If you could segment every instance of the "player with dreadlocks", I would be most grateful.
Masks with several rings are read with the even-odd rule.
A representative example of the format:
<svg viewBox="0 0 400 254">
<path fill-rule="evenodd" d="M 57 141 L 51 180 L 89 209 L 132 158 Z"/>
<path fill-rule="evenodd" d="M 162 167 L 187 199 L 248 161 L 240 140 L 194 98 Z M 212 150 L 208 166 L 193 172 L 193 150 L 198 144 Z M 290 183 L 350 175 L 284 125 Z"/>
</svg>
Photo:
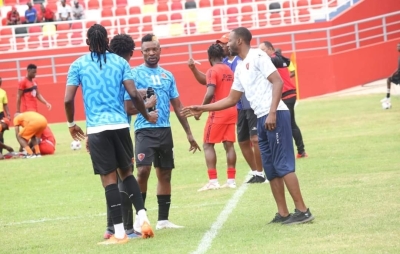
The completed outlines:
<svg viewBox="0 0 400 254">
<path fill-rule="evenodd" d="M 217 112 L 210 112 L 204 129 L 203 146 L 206 163 L 208 170 L 209 182 L 197 191 L 202 191 L 221 188 L 236 188 L 235 180 L 236 170 L 236 153 L 234 147 L 234 143 L 236 140 L 235 126 L 237 119 L 237 110 L 234 106 Z M 223 99 L 229 94 L 233 81 L 233 72 L 227 65 L 223 64 L 224 52 L 220 44 L 212 44 L 208 50 L 208 56 L 211 67 L 206 73 L 206 78 L 207 90 L 202 104 L 205 105 Z M 227 165 L 227 181 L 224 185 L 220 186 L 218 182 L 216 166 L 217 158 L 214 145 L 222 142 L 226 151 Z M 199 119 L 200 115 L 195 118 Z"/>
<path fill-rule="evenodd" d="M 128 238 L 125 232 L 122 218 L 121 199 L 117 183 L 117 174 L 121 178 L 130 199 L 138 213 L 143 239 L 154 235 L 147 216 L 138 184 L 132 173 L 133 146 L 130 134 L 128 120 L 123 101 L 125 91 L 129 94 L 134 106 L 149 123 L 156 124 L 158 117 L 157 112 L 148 114 L 142 98 L 135 86 L 129 64 L 122 58 L 110 52 L 108 45 L 107 31 L 101 25 L 95 24 L 88 30 L 86 43 L 89 47 L 90 53 L 84 55 L 73 62 L 68 72 L 65 99 L 65 108 L 70 134 L 74 140 L 81 140 L 85 138 L 84 132 L 74 121 L 74 100 L 77 89 L 81 84 L 86 118 L 87 134 L 89 142 L 88 146 L 92 162 L 94 173 L 100 175 L 110 213 L 114 226 L 115 234 L 101 244 L 122 244 L 128 242 Z"/>
<path fill-rule="evenodd" d="M 118 177 L 118 186 L 121 196 L 122 201 L 121 205 L 124 227 L 128 238 L 137 238 L 140 234 L 139 232 L 135 232 L 133 228 L 133 214 L 132 203 L 129 198 L 123 182 Z M 117 34 L 110 42 L 110 48 L 112 52 L 118 55 L 123 58 L 129 63 L 132 56 L 135 48 L 135 44 L 133 40 L 129 35 L 125 34 Z M 129 96 L 124 98 L 125 102 L 125 109 L 128 115 L 128 119 L 129 125 L 131 122 L 131 115 L 135 115 L 139 113 L 139 112 L 134 106 Z M 107 228 L 104 234 L 104 239 L 108 239 L 115 233 L 114 228 L 110 212 L 107 206 Z M 146 108 L 150 108 L 155 106 L 156 102 L 156 96 L 152 96 L 147 100 L 145 104 Z M 146 89 L 140 89 L 139 91 L 144 97 L 146 93 Z"/>
</svg>

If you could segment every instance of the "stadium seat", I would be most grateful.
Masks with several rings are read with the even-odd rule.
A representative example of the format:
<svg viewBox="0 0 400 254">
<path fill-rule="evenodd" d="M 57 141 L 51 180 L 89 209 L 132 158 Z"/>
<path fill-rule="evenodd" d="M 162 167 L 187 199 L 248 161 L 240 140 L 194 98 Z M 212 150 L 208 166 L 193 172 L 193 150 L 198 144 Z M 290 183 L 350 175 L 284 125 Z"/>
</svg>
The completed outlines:
<svg viewBox="0 0 400 254">
<path fill-rule="evenodd" d="M 60 33 L 62 34 L 58 34 L 56 40 L 56 45 L 59 47 L 67 46 L 69 43 L 69 41 L 68 34 L 64 33 Z"/>
<path fill-rule="evenodd" d="M 86 5 L 88 5 L 88 9 L 100 9 L 100 5 L 98 1 L 99 0 L 89 0 L 88 4 Z M 53 9 L 51 10 L 55 11 L 58 9 L 53 10 Z"/>
<path fill-rule="evenodd" d="M 244 3 L 251 3 L 254 1 L 252 0 L 242 0 L 239 2 Z"/>
<path fill-rule="evenodd" d="M 141 10 L 140 7 L 136 6 L 133 6 L 129 8 L 129 13 L 130 15 L 141 14 Z"/>
<path fill-rule="evenodd" d="M 221 18 L 215 18 L 213 21 L 212 27 L 214 32 L 218 32 L 222 31 L 222 25 Z"/>
<path fill-rule="evenodd" d="M 282 7 L 285 11 L 289 9 L 290 9 L 294 6 L 293 2 L 289 1 L 285 1 L 285 3 L 284 1 Z"/>
<path fill-rule="evenodd" d="M 248 6 L 243 6 L 241 9 L 242 16 L 243 15 L 252 15 L 253 11 L 253 10 L 252 6 L 246 5 Z"/>
<path fill-rule="evenodd" d="M 254 24 L 252 16 L 243 16 L 241 20 L 241 26 L 244 27 L 249 28 L 249 29 L 253 27 Z"/>
<path fill-rule="evenodd" d="M 157 25 L 164 25 L 168 24 L 168 16 L 165 14 L 160 14 L 162 15 L 157 15 L 156 20 L 157 21 Z"/>
<path fill-rule="evenodd" d="M 136 26 L 140 24 L 140 19 L 137 17 L 130 17 L 128 20 L 128 24 L 131 25 L 136 25 Z"/>
<path fill-rule="evenodd" d="M 115 16 L 127 16 L 127 13 L 126 8 L 122 7 L 118 7 L 120 8 L 115 9 Z"/>
<path fill-rule="evenodd" d="M 209 0 L 199 0 L 199 7 L 202 8 L 206 8 L 211 7 L 211 4 Z"/>
<path fill-rule="evenodd" d="M 281 10 L 281 6 L 279 2 L 273 2 L 269 4 L 269 9 L 271 12 L 271 13 L 275 12 L 279 12 Z"/>
<path fill-rule="evenodd" d="M 332 7 L 337 7 L 338 3 L 337 4 L 337 0 L 327 0 L 329 1 L 329 5 L 327 6 Z"/>
<path fill-rule="evenodd" d="M 213 4 L 214 8 L 216 6 L 224 6 L 225 4 L 225 0 L 213 0 Z"/>
<path fill-rule="evenodd" d="M 56 34 L 56 26 L 52 24 L 45 24 L 42 28 L 43 36 L 55 36 Z"/>
<path fill-rule="evenodd" d="M 172 11 L 177 10 L 181 10 L 183 9 L 182 6 L 181 2 L 172 2 L 171 7 L 171 9 Z"/>
<path fill-rule="evenodd" d="M 184 12 L 184 22 L 189 23 L 198 21 L 197 20 L 197 10 L 189 10 Z"/>
<path fill-rule="evenodd" d="M 26 20 L 25 16 L 20 16 L 20 23 L 22 24 L 26 22 Z"/>
<path fill-rule="evenodd" d="M 40 47 L 39 36 L 32 35 L 30 36 L 29 37 L 27 41 L 27 45 L 29 49 L 36 49 Z"/>
<path fill-rule="evenodd" d="M 170 19 L 172 23 L 179 23 L 177 22 L 181 23 L 182 21 L 182 17 L 181 13 L 177 12 L 179 13 L 175 13 L 171 14 Z"/>
<path fill-rule="evenodd" d="M 196 9 L 197 7 L 197 5 L 195 1 L 193 0 L 186 0 L 185 5 L 185 9 Z"/>
<path fill-rule="evenodd" d="M 19 1 L 17 0 L 6 0 L 2 2 L 6 3 L 4 4 L 8 6 L 15 5 L 19 4 Z"/>
<path fill-rule="evenodd" d="M 311 0 L 311 4 L 312 8 L 317 9 L 322 8 L 323 0 Z"/>
<path fill-rule="evenodd" d="M 39 26 L 32 26 L 28 28 L 28 32 L 31 36 L 31 34 L 34 35 L 38 36 L 41 35 L 42 31 L 42 28 Z"/>
<path fill-rule="evenodd" d="M 127 28 L 127 23 L 125 18 L 118 18 L 120 19 L 115 19 L 114 22 L 114 26 L 116 30 L 115 32 L 114 30 L 114 34 L 120 34 L 125 33 L 125 29 Z"/>
<path fill-rule="evenodd" d="M 167 12 L 169 11 L 169 7 L 167 3 L 160 3 L 162 4 L 158 4 L 157 7 L 157 12 Z"/>
<path fill-rule="evenodd" d="M 11 28 L 3 28 L 2 30 L 1 28 L 0 35 L 0 40 L 2 44 L 7 44 L 9 47 L 11 36 L 12 38 L 12 32 Z"/>
<path fill-rule="evenodd" d="M 284 20 L 285 24 L 292 24 L 294 20 L 294 16 L 293 18 L 290 10 L 288 10 L 284 12 Z"/>
<path fill-rule="evenodd" d="M 239 26 L 237 17 L 238 19 L 238 9 L 235 7 L 229 7 L 227 10 L 227 14 L 228 18 L 226 22 L 227 22 L 227 26 L 228 30 L 231 30 Z"/>
<path fill-rule="evenodd" d="M 124 9 L 127 5 L 128 7 L 128 1 L 126 0 L 116 0 L 116 6 L 119 7 L 124 7 Z"/>
<path fill-rule="evenodd" d="M 71 44 L 74 45 L 81 45 L 83 42 L 82 32 L 76 32 L 72 34 L 71 37 Z"/>
<path fill-rule="evenodd" d="M 114 14 L 111 8 L 106 8 L 108 7 L 104 8 L 103 8 L 101 12 L 101 16 L 104 17 L 113 17 L 114 15 Z"/>
<path fill-rule="evenodd" d="M 26 48 L 26 43 L 25 38 L 19 37 L 17 37 L 16 40 L 16 46 L 17 50 L 22 50 Z"/>
<path fill-rule="evenodd" d="M 1 19 L 1 22 L 2 26 L 6 26 L 7 24 L 7 17 L 5 17 Z"/>
<path fill-rule="evenodd" d="M 306 9 L 309 7 L 309 3 L 308 0 L 298 0 L 296 4 L 296 5 L 299 11 L 300 10 Z"/>
<path fill-rule="evenodd" d="M 43 36 L 41 40 L 42 43 L 41 44 L 43 48 L 50 48 L 48 47 L 52 46 L 53 42 L 52 38 L 48 36 Z"/>
<path fill-rule="evenodd" d="M 221 9 L 219 8 L 217 8 L 213 10 L 213 17 L 215 18 L 219 18 L 220 20 L 221 16 Z"/>
<path fill-rule="evenodd" d="M 142 11 L 140 11 L 144 14 L 149 14 L 157 12 L 157 7 L 154 5 L 145 5 L 143 6 L 142 7 Z"/>
<path fill-rule="evenodd" d="M 83 29 L 83 25 L 82 22 L 76 22 L 71 24 L 71 29 L 73 32 L 77 32 L 82 30 Z"/>
<path fill-rule="evenodd" d="M 141 32 L 144 34 L 151 33 L 153 29 L 152 18 L 151 16 L 145 16 L 144 18 L 143 16 L 142 23 L 142 27 Z"/>
<path fill-rule="evenodd" d="M 187 24 L 185 24 L 184 29 L 186 34 L 191 35 L 196 33 L 196 23 L 192 22 L 191 22 Z"/>
<path fill-rule="evenodd" d="M 197 28 L 200 34 L 201 33 L 208 33 L 212 31 L 212 23 L 209 21 L 202 20 L 204 21 L 199 21 L 197 27 Z"/>
<path fill-rule="evenodd" d="M 281 16 L 280 12 L 275 12 L 271 13 L 269 18 L 270 20 L 270 24 L 273 25 L 280 25 L 281 23 Z"/>
<path fill-rule="evenodd" d="M 143 4 L 146 5 L 151 5 L 155 4 L 156 1 L 154 0 L 143 0 Z"/>
<path fill-rule="evenodd" d="M 54 12 L 55 14 L 57 11 L 57 4 L 55 3 L 49 3 L 45 6 Z"/>
<path fill-rule="evenodd" d="M 239 4 L 239 0 L 225 0 L 227 1 L 227 5 L 234 5 Z"/>
<path fill-rule="evenodd" d="M 95 21 L 86 21 L 86 26 L 85 24 L 86 28 L 87 29 L 88 29 L 95 24 L 97 24 L 97 22 Z"/>
<path fill-rule="evenodd" d="M 300 9 L 298 12 L 298 21 L 301 22 L 306 22 L 310 21 L 310 11 L 309 13 L 308 9 Z"/>
<path fill-rule="evenodd" d="M 110 9 L 114 7 L 114 1 L 112 0 L 102 0 L 102 8 L 104 11 L 107 7 L 108 8 Z"/>
<path fill-rule="evenodd" d="M 170 28 L 170 33 L 168 33 L 172 36 L 180 36 L 184 34 L 184 29 L 183 24 L 179 23 L 173 23 L 175 24 L 171 24 L 169 28 Z"/>
</svg>

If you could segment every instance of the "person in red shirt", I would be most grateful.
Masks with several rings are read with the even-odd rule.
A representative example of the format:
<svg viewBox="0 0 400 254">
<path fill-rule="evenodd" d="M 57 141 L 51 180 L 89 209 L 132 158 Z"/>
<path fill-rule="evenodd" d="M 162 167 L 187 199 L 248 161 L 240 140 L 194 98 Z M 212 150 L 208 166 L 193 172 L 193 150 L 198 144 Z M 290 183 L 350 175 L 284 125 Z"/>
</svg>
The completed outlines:
<svg viewBox="0 0 400 254">
<path fill-rule="evenodd" d="M 42 20 L 46 22 L 51 22 L 55 21 L 55 13 L 49 8 L 44 6 L 42 2 L 41 7 L 41 12 Z"/>
<path fill-rule="evenodd" d="M 44 98 L 40 93 L 36 82 L 34 78 L 36 77 L 37 66 L 33 64 L 29 64 L 27 68 L 27 76 L 23 80 L 19 82 L 17 98 L 17 113 L 28 111 L 32 111 L 37 112 L 38 110 L 37 99 L 41 102 L 46 105 L 49 110 L 51 109 L 51 104 L 47 102 Z"/>
<path fill-rule="evenodd" d="M 296 88 L 295 84 L 291 81 L 290 74 L 288 67 L 290 63 L 289 59 L 284 57 L 278 52 L 276 52 L 271 42 L 265 41 L 259 45 L 259 48 L 265 52 L 271 57 L 271 61 L 277 69 L 284 83 L 282 91 L 282 101 L 286 104 L 289 109 L 291 115 L 291 119 L 292 133 L 297 149 L 298 153 L 296 157 L 301 158 L 308 157 L 307 153 L 305 152 L 305 148 L 301 132 L 295 120 L 295 114 L 294 109 L 297 97 Z"/>
<path fill-rule="evenodd" d="M 214 146 L 217 143 L 223 143 L 227 159 L 227 183 L 221 186 L 223 188 L 236 188 L 235 178 L 236 170 L 236 153 L 234 147 L 234 143 L 236 140 L 236 133 L 235 131 L 237 119 L 237 110 L 235 106 L 221 111 L 210 112 L 204 130 L 203 144 L 206 163 L 208 170 L 209 182 L 197 191 L 202 191 L 220 188 L 218 181 L 216 166 L 217 158 Z M 212 67 L 207 71 L 206 75 L 207 91 L 203 101 L 203 105 L 211 103 L 222 99 L 228 96 L 233 82 L 233 78 L 234 74 L 230 68 L 222 62 L 224 55 L 224 51 L 220 44 L 212 44 L 208 50 L 209 61 Z M 200 115 L 196 116 L 197 121 Z"/>
<path fill-rule="evenodd" d="M 54 135 L 48 125 L 44 130 L 39 140 L 39 144 L 40 154 L 43 155 L 50 155 L 54 154 L 55 150 L 56 142 Z M 34 150 L 34 146 L 32 142 L 29 143 L 31 144 L 29 144 L 32 150 Z M 35 153 L 36 153 L 36 151 L 32 151 Z"/>
<path fill-rule="evenodd" d="M 15 6 L 13 6 L 11 10 L 7 14 L 7 25 L 15 25 L 20 24 L 20 16 Z"/>
</svg>

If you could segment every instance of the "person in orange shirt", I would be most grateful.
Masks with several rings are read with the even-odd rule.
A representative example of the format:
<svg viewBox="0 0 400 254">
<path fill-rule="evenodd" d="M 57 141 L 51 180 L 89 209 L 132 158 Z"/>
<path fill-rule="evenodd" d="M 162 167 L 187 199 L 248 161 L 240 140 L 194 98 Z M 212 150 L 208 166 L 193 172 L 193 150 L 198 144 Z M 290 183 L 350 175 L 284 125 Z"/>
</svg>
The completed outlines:
<svg viewBox="0 0 400 254">
<path fill-rule="evenodd" d="M 25 150 L 27 154 L 25 158 L 32 158 L 41 157 L 40 149 L 39 147 L 38 140 L 42 135 L 47 126 L 47 121 L 45 117 L 40 114 L 36 112 L 29 111 L 22 113 L 16 113 L 13 121 L 15 128 L 18 142 Z M 27 143 L 31 140 L 32 143 L 36 154 L 34 154 L 32 150 Z"/>
<path fill-rule="evenodd" d="M 10 122 L 8 118 L 4 118 L 0 120 L 0 147 L 1 151 L 3 149 L 9 150 L 7 151 L 12 152 L 14 151 L 13 148 L 4 144 L 3 137 L 4 131 L 9 130 L 9 128 Z M 4 159 L 2 152 L 0 152 L 0 160 Z"/>
<path fill-rule="evenodd" d="M 33 64 L 29 64 L 27 68 L 27 75 L 24 79 L 20 81 L 18 86 L 17 103 L 17 113 L 28 111 L 32 111 L 37 112 L 38 110 L 37 99 L 42 103 L 46 105 L 49 110 L 51 109 L 51 104 L 47 102 L 44 98 L 40 93 L 35 79 L 37 70 L 37 66 Z"/>
<path fill-rule="evenodd" d="M 48 125 L 44 130 L 38 142 L 39 144 L 40 154 L 43 155 L 50 155 L 54 154 L 55 150 L 56 141 L 54 135 Z M 30 147 L 35 153 L 34 148 L 33 139 L 32 138 L 29 144 Z"/>
<path fill-rule="evenodd" d="M 210 112 L 208 118 L 204 131 L 203 143 L 205 158 L 208 170 L 209 182 L 197 191 L 202 191 L 220 188 L 218 181 L 216 166 L 217 158 L 214 146 L 217 143 L 223 143 L 227 159 L 227 183 L 221 186 L 223 188 L 236 188 L 235 178 L 236 172 L 236 153 L 234 147 L 234 143 L 236 140 L 235 126 L 237 121 L 237 110 L 235 106 L 221 111 L 215 112 Z M 222 62 L 224 55 L 224 51 L 220 44 L 212 44 L 208 50 L 209 61 L 212 67 L 207 71 L 206 76 L 207 91 L 203 101 L 203 105 L 218 101 L 228 96 L 230 92 L 233 81 L 234 74 L 230 68 Z M 200 116 L 196 116 L 197 121 Z"/>
</svg>

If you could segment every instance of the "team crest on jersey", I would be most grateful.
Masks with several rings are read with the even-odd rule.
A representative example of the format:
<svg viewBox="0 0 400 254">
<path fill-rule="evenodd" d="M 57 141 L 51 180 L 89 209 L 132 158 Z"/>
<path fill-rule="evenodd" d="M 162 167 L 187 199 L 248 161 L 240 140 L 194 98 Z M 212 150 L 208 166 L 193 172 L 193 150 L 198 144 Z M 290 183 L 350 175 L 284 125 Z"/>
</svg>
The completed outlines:
<svg viewBox="0 0 400 254">
<path fill-rule="evenodd" d="M 161 77 L 165 79 L 167 78 L 167 75 L 165 73 L 161 73 Z"/>
<path fill-rule="evenodd" d="M 249 63 L 246 64 L 246 69 L 249 70 Z"/>
<path fill-rule="evenodd" d="M 145 154 L 143 153 L 139 153 L 137 156 L 139 161 L 141 161 L 145 158 Z"/>
</svg>

